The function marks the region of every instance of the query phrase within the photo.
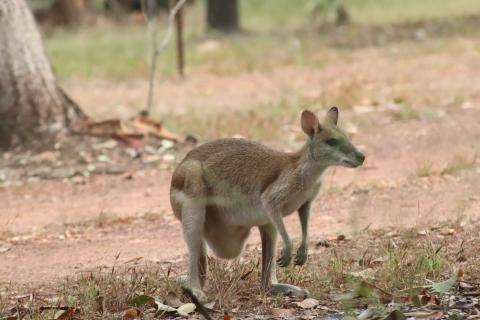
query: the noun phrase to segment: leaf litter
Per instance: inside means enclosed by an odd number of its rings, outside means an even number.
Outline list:
[[[258,252],[247,251],[240,263],[250,263],[239,269],[234,269],[247,276],[234,278],[242,284],[229,297],[231,301],[213,304],[214,300],[206,309],[211,319],[227,319],[248,318],[267,319],[272,316],[282,318],[300,317],[304,319],[336,318],[379,319],[445,319],[453,317],[471,319],[479,318],[479,305],[480,287],[476,273],[478,242],[457,226],[448,243],[434,235],[442,228],[428,230],[428,236],[418,235],[415,230],[398,232],[398,237],[393,246],[388,232],[371,231],[354,241],[334,240],[328,248],[323,247],[311,255],[308,266],[292,269],[279,269],[279,280],[288,282],[308,288],[312,293],[312,297],[301,300],[260,295],[253,285],[258,282]],[[116,292],[108,291],[95,274],[91,273],[82,280],[94,285],[97,299],[106,300],[98,306],[89,307],[81,304],[71,304],[59,295],[54,299],[41,298],[40,294],[6,294],[0,290],[0,297],[9,297],[10,301],[4,311],[10,316],[21,317],[27,312],[32,314],[49,312],[59,306],[52,315],[53,320],[63,315],[67,319],[83,319],[88,308],[99,315],[113,315],[118,318],[129,319],[173,318],[190,316],[199,312],[197,306],[180,295],[174,285],[165,291],[155,289],[168,283],[172,268],[183,268],[181,260],[175,261],[176,266],[154,272],[146,267],[141,267],[141,259],[126,262],[126,273],[120,273],[118,264],[109,274],[109,286],[119,286]],[[157,281],[162,274],[167,277],[153,286],[144,287],[150,282],[147,269]],[[112,293],[130,296],[124,303],[114,297],[109,297]],[[442,269],[436,269],[435,261],[441,253]],[[461,250],[466,262],[456,263],[457,256]],[[122,279],[130,279],[127,284],[114,284]],[[207,291],[208,296],[215,297],[215,292]],[[76,287],[83,282],[73,282]],[[416,281],[407,282],[409,277]]]
[[[63,132],[58,133],[53,142],[46,143],[25,147],[20,147],[5,153],[0,158],[0,185],[7,186],[50,179],[60,179],[82,184],[91,176],[97,174],[123,174],[127,172],[140,169],[148,165],[160,165],[166,168],[172,165],[178,158],[177,153],[184,153],[192,148],[197,143],[197,139],[190,135],[184,136],[171,132],[160,122],[154,120],[142,113],[126,120],[112,119],[101,121],[84,120],[76,123],[72,129],[73,133]]]

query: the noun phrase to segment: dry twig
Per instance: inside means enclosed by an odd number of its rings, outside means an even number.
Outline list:
[[[170,40],[174,27],[175,17],[187,0],[180,0],[176,1],[174,7],[170,10],[167,23],[167,28],[163,37],[157,46],[157,32],[155,27],[154,22],[151,22],[146,11],[145,0],[142,0],[142,11],[149,26],[152,31],[153,41],[153,50],[152,57],[149,70],[149,85],[147,101],[145,110],[148,115],[150,113],[153,102],[153,97],[155,77],[157,61],[160,54],[164,51]]]

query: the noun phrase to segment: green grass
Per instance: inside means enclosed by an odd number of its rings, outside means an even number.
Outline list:
[[[308,7],[313,0],[277,0],[273,3],[265,1],[241,0],[240,5],[242,26],[247,33],[226,37],[205,33],[205,10],[203,1],[198,1],[186,11],[186,57],[187,73],[197,68],[205,72],[217,74],[228,74],[256,70],[265,71],[284,65],[305,66],[309,68],[318,68],[328,63],[331,56],[338,56],[343,53],[335,48],[335,43],[341,47],[353,46],[362,41],[371,44],[369,39],[377,37],[378,30],[370,36],[367,27],[373,25],[388,25],[398,23],[432,19],[444,19],[471,14],[480,13],[480,0],[344,0],[350,11],[354,25],[345,32],[341,33],[318,32],[311,24]],[[147,78],[151,43],[149,34],[145,25],[120,25],[100,23],[95,27],[85,27],[75,31],[55,30],[46,37],[46,46],[57,76],[61,79],[70,78],[80,78],[84,79],[99,78],[125,79],[131,77]],[[172,41],[166,50],[161,54],[157,70],[160,75],[172,76],[176,73],[175,52]],[[165,16],[159,22],[158,26],[161,34],[165,29]],[[215,48],[205,48],[206,41],[213,41]],[[399,40],[393,36],[392,41]]]
[[[147,72],[147,51],[148,43],[145,34],[145,29],[136,27],[132,28],[122,27],[111,28],[93,29],[83,29],[74,33],[64,32],[58,32],[47,39],[47,47],[56,75],[61,78],[76,76],[84,78],[107,77],[113,78],[129,76],[142,75]]]
[[[353,19],[361,23],[372,24],[385,24],[410,22],[433,19],[444,19],[452,17],[480,13],[480,2],[475,0],[377,0],[346,0],[345,3],[352,13]]]
[[[421,20],[450,18],[454,16],[459,16],[471,14],[480,13],[480,2],[475,0],[340,0],[345,6],[351,15],[353,21],[364,24],[371,25],[378,25],[417,21]],[[323,1],[321,0],[299,0],[295,1],[287,0],[276,0],[273,4],[267,1],[247,0],[240,0],[243,25],[247,28],[251,29],[276,30],[281,26],[281,28],[304,27],[309,24],[309,9],[313,3]]]

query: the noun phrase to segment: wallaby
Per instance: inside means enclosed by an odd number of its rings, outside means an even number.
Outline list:
[[[206,242],[217,257],[231,259],[239,256],[252,227],[258,226],[262,243],[262,265],[261,286],[274,294],[279,293],[302,297],[307,297],[308,291],[289,284],[277,283],[275,265],[277,261],[282,268],[290,264],[292,255],[292,243],[287,232],[282,218],[297,210],[300,219],[302,234],[301,244],[296,253],[294,264],[303,265],[307,259],[307,250],[308,222],[311,203],[318,193],[322,183],[322,175],[327,167],[337,165],[354,168],[363,164],[365,156],[355,148],[345,133],[337,126],[338,116],[338,109],[333,107],[328,110],[325,122],[321,125],[315,114],[307,110],[301,113],[301,127],[308,137],[304,146],[297,152],[289,153],[277,151],[258,143],[242,139],[220,139],[202,145],[190,151],[176,169],[172,178],[170,193],[171,204],[175,215],[182,223],[184,236],[189,252],[189,264],[186,284],[200,300],[205,301],[206,297],[202,290],[207,274],[207,263]],[[283,240],[283,250],[279,259],[275,261],[276,241],[278,232]]]

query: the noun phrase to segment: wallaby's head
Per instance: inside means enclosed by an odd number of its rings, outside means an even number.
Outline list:
[[[364,155],[356,149],[347,135],[337,125],[339,112],[337,107],[332,107],[328,111],[324,122],[321,124],[316,116],[313,112],[306,110],[302,112],[301,119],[301,125],[304,132],[308,135],[309,139],[307,146],[308,151],[312,159],[328,166],[333,165],[339,165],[347,167],[354,168],[362,165],[365,159]]]

